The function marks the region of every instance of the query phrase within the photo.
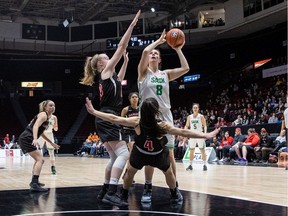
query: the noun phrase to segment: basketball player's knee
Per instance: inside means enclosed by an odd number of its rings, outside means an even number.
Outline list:
[[[113,166],[119,168],[119,169],[123,169],[125,165],[129,158],[129,152],[127,148],[126,147],[126,151],[125,148],[121,149],[123,150],[117,149],[120,150],[117,158]]]
[[[121,152],[121,153],[118,157],[122,159],[124,162],[125,160],[125,165],[129,158],[129,151],[128,150],[126,151]]]
[[[128,160],[129,156],[129,152],[128,149],[126,145],[122,145],[124,146],[119,147],[115,153],[116,153],[117,157],[122,157]]]

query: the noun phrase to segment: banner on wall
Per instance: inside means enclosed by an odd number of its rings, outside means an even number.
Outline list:
[[[269,77],[276,76],[283,74],[286,74],[287,72],[287,65],[283,65],[276,67],[267,69],[263,69],[262,72],[262,77],[265,78]]]
[[[213,161],[216,157],[216,153],[213,147],[206,147],[205,149],[206,157],[206,161]],[[194,161],[202,161],[202,156],[199,148],[197,146],[195,149],[194,157]],[[188,147],[183,158],[183,161],[189,161],[190,159],[190,150]]]
[[[40,82],[31,81],[33,82],[21,82],[21,87],[28,88],[42,88],[43,86],[43,82],[38,81]]]

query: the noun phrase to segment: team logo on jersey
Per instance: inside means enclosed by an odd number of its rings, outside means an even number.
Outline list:
[[[163,78],[152,77],[151,79],[151,83],[159,83],[157,84],[165,83],[165,79]]]

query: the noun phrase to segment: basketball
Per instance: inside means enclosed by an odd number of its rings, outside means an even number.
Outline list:
[[[183,31],[177,28],[172,28],[174,29],[169,30],[166,35],[166,40],[167,44],[173,48],[175,48],[183,44],[185,40],[185,35]]]

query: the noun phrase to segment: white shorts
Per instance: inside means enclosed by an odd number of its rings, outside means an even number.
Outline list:
[[[190,150],[191,149],[195,149],[196,145],[197,143],[199,148],[200,149],[204,149],[206,146],[205,139],[193,138],[190,138],[188,141]]]
[[[41,150],[46,142],[46,147],[49,151],[50,148],[51,150],[55,149],[52,145],[45,140],[41,135],[38,139],[38,143],[39,143]],[[44,132],[44,135],[54,143],[54,137],[53,132]]]
[[[160,117],[161,120],[168,122],[173,126],[174,125],[172,113],[170,109],[166,111],[162,111]],[[169,142],[165,145],[169,148],[174,148],[175,142],[175,136],[170,134],[166,134],[165,136],[167,137],[168,141]]]

